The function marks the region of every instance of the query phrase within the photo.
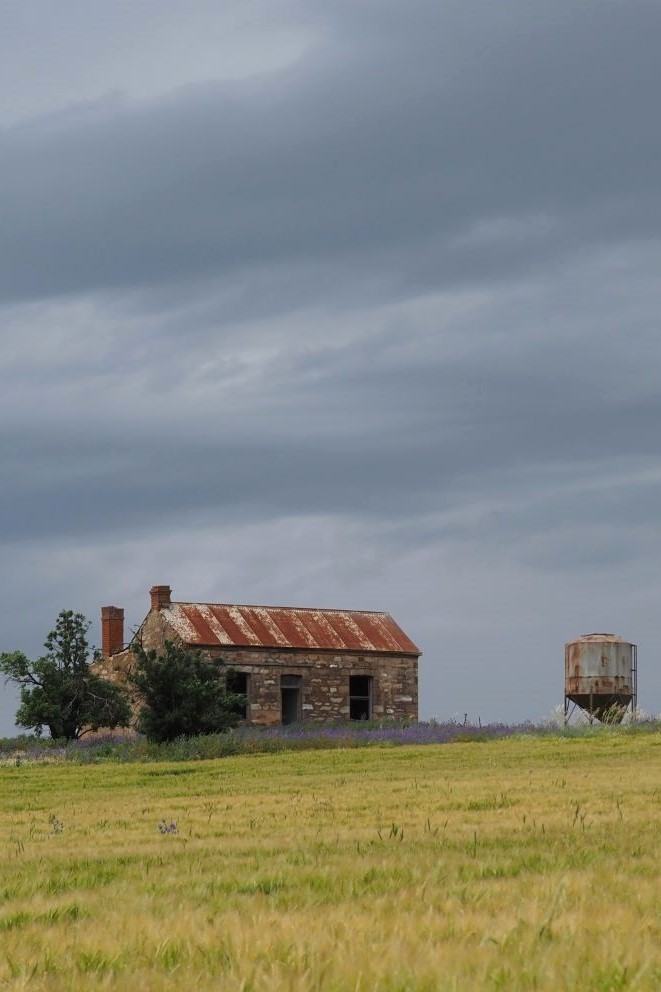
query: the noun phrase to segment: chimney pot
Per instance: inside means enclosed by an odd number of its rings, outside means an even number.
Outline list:
[[[150,591],[151,601],[151,611],[158,611],[171,605],[171,589],[169,585],[157,585],[152,587]]]
[[[124,609],[113,606],[104,606],[101,610],[102,650],[102,656],[107,657],[120,651],[124,648]]]

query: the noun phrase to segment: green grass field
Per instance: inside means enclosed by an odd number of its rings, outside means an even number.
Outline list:
[[[579,737],[532,737],[440,746],[297,752],[184,763],[115,765],[7,764],[0,769],[0,988],[43,990],[119,989],[328,990],[606,990],[661,989],[661,734],[607,732]],[[178,832],[160,832],[157,824],[175,822]]]

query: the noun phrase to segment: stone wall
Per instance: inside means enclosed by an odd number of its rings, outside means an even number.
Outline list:
[[[418,719],[418,659],[410,656],[364,655],[350,653],[306,652],[295,650],[282,650],[223,648],[206,654],[220,656],[237,672],[245,672],[248,676],[249,723],[263,725],[280,724],[282,716],[281,676],[292,675],[301,677],[301,715],[303,720],[330,721],[349,719],[349,688],[351,676],[367,676],[372,678],[372,718],[377,719]]]

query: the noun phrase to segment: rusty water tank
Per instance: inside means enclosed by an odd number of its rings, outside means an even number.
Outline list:
[[[591,633],[582,636],[565,644],[565,715],[567,719],[570,702],[580,707],[592,718],[605,722],[621,722],[629,706],[635,715],[637,700],[637,646],[614,634],[604,633]]]

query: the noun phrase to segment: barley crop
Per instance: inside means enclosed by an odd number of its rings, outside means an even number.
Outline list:
[[[479,743],[257,754],[207,761],[115,765],[23,764],[0,767],[0,988],[77,992],[89,989],[131,990],[222,989],[231,992],[368,992],[430,992],[438,990],[657,990],[661,985],[661,858],[658,839],[661,810],[661,733],[513,737]]]

